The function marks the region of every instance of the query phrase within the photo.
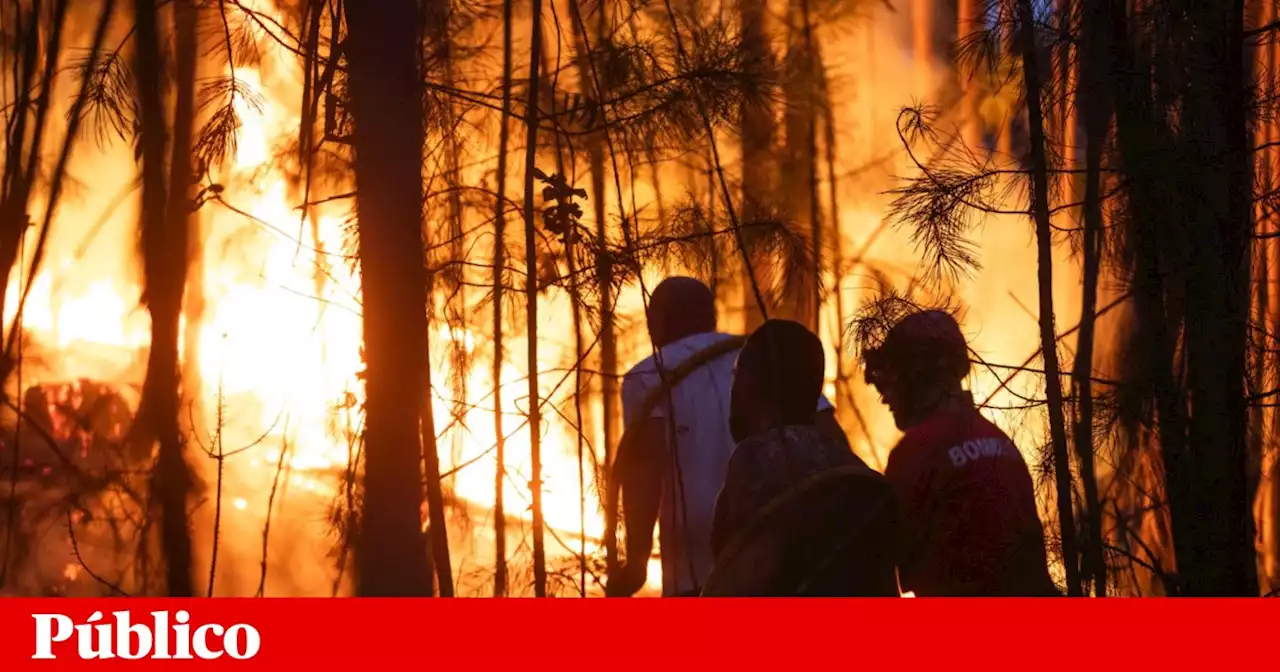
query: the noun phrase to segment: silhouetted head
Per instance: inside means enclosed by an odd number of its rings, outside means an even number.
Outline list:
[[[818,337],[801,324],[787,320],[773,319],[765,322],[748,338],[737,358],[731,396],[730,427],[736,442],[761,431],[784,425],[812,424],[822,391],[825,367],[823,347]]]
[[[716,313],[713,293],[705,284],[693,278],[685,277],[670,277],[661,282],[655,289],[650,297],[646,316],[651,339],[656,347],[661,347],[691,335],[715,331],[716,325]]]
[[[868,349],[864,354],[867,382],[876,387],[893,414],[897,427],[904,430],[922,421],[944,401],[962,391],[962,380],[969,374],[970,366],[967,343],[956,321],[950,314],[940,310],[926,310],[908,314],[892,327],[878,347]]]

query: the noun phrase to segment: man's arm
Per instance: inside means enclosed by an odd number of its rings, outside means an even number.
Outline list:
[[[641,422],[634,429],[636,436],[630,440],[625,454],[619,454],[620,466],[619,477],[622,488],[622,497],[626,535],[626,550],[628,562],[639,561],[646,564],[652,551],[654,531],[658,515],[666,450],[666,426],[663,418],[657,417]]]
[[[637,423],[628,429],[628,435],[615,459],[614,469],[617,482],[621,489],[626,546],[626,564],[619,568],[618,576],[610,578],[607,593],[612,596],[630,596],[643,586],[647,576],[648,561],[652,552],[654,531],[658,517],[664,470],[668,453],[666,423],[663,417],[653,417]]]

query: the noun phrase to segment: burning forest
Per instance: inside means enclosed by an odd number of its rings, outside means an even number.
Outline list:
[[[1280,588],[1280,421],[1273,402],[1280,380],[1275,181],[1277,3],[1120,0],[520,0],[0,0],[0,75],[5,125],[0,217],[0,349],[0,594],[230,596],[605,596],[624,564],[641,568],[635,595],[666,595],[662,542],[638,559],[628,534],[634,503],[618,496],[618,449],[636,434],[628,370],[665,350],[649,306],[664,278],[695,277],[713,296],[718,333],[747,335],[779,318],[803,325],[822,341],[825,395],[853,454],[879,475],[905,433],[867,369],[868,354],[902,314],[933,307],[956,317],[967,345],[964,384],[979,412],[1015,444],[1033,480],[1049,575],[1063,595],[1274,595]]]

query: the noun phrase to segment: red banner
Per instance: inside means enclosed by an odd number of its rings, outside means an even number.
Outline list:
[[[305,666],[305,670],[414,669],[563,669],[646,668],[659,672],[696,667],[704,669],[827,666],[842,668],[935,669],[966,667],[1044,670],[1133,664],[1148,669],[1273,665],[1280,601],[1137,599],[1075,600],[753,600],[648,599],[612,600],[134,599],[0,599],[0,671],[199,665],[205,668],[289,671],[285,666]]]

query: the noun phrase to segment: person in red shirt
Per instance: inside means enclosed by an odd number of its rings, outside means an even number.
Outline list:
[[[867,382],[876,387],[904,435],[891,453],[884,474],[896,494],[904,527],[899,578],[902,589],[920,596],[1045,596],[1060,595],[1048,573],[1043,528],[1038,515],[1032,479],[1024,459],[1007,435],[981,415],[970,393],[961,386],[970,369],[967,344],[954,317],[940,310],[915,311],[893,325],[878,346],[864,349]]]

